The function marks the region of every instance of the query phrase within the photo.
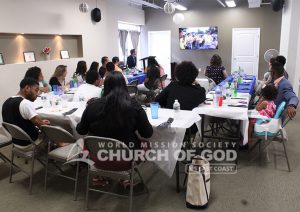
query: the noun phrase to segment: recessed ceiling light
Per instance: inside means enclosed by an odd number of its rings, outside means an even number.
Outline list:
[[[234,0],[226,0],[225,3],[227,6],[228,7],[236,7],[236,4]]]
[[[175,8],[181,11],[185,11],[188,9],[186,7],[180,4],[176,3],[174,3]]]

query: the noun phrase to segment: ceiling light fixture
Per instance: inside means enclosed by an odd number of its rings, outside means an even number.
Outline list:
[[[157,5],[156,4],[141,0],[131,0],[128,2],[138,5],[143,5],[156,9],[161,9],[163,8]]]
[[[182,11],[186,11],[188,9],[186,7],[180,4],[176,3],[174,3],[175,8],[178,10]]]
[[[169,0],[165,3],[164,8],[164,12],[168,14],[171,14],[175,12],[175,8],[174,1]]]
[[[228,7],[236,7],[236,4],[234,0],[226,0],[225,3],[227,6]]]

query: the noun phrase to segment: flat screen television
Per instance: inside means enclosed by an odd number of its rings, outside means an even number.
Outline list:
[[[179,28],[179,37],[180,49],[187,50],[205,50],[218,49],[218,27],[216,26],[210,26],[208,27],[199,27],[183,28]]]

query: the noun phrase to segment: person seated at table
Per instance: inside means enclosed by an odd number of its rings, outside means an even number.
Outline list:
[[[99,67],[99,63],[95,61],[94,60],[91,64],[91,65],[89,69],[90,70],[94,70],[98,71]]]
[[[115,66],[115,71],[123,72],[122,71],[122,70],[119,66],[120,60],[119,62],[119,57],[116,57],[116,56],[112,58],[112,61]]]
[[[204,102],[206,98],[205,89],[199,85],[196,81],[196,77],[198,76],[198,70],[195,65],[191,62],[187,61],[183,61],[183,62],[177,65],[175,71],[175,76],[176,80],[171,82],[156,98],[156,101],[163,107],[172,109],[175,99],[179,101],[181,109],[184,110],[191,110],[199,105]]]
[[[149,57],[148,61],[148,65],[145,71],[146,76],[143,84],[139,84],[138,86],[138,90],[142,92],[149,92],[150,90],[154,90],[158,88],[160,84],[160,71],[159,66],[157,62],[154,58],[155,57]]]
[[[46,147],[47,143],[46,142],[42,142],[43,140],[38,128],[43,125],[48,125],[51,123],[45,119],[41,119],[38,115],[36,111],[33,103],[36,99],[38,94],[39,89],[39,85],[37,81],[33,78],[25,77],[20,83],[20,90],[18,94],[7,99],[4,103],[2,107],[2,113],[3,121],[12,124],[16,125],[25,131],[35,143],[41,148]],[[12,138],[12,141],[14,146],[23,150],[24,151],[28,151],[32,150],[33,146],[30,141],[20,140]]]
[[[206,97],[206,93],[204,88],[199,85],[196,81],[196,77],[198,76],[198,70],[195,65],[191,62],[187,61],[183,61],[183,62],[177,65],[175,69],[175,75],[176,81],[173,81],[157,96],[155,101],[159,103],[161,107],[172,109],[176,98],[180,104],[180,110],[191,110],[199,105],[205,101]],[[192,133],[198,132],[195,124],[192,128]]]
[[[213,55],[210,61],[210,66],[207,66],[205,72],[205,76],[206,76],[213,80],[217,85],[221,82],[227,77],[227,73],[225,68],[226,67],[222,66],[222,61],[221,57],[217,54],[216,54],[214,55]]]
[[[276,110],[276,106],[274,102],[274,101],[277,97],[278,92],[276,87],[272,84],[268,84],[262,89],[261,93],[261,97],[259,101],[256,106],[256,110],[258,111],[260,115],[265,116],[269,118],[274,118],[274,117]],[[256,119],[250,119],[249,123],[248,132],[248,143],[251,144],[252,142],[252,137],[254,129],[254,124],[255,126]]]
[[[165,72],[164,69],[157,61],[154,57],[149,57],[148,60],[148,67],[155,66],[158,68],[159,68],[160,72],[160,76],[161,78],[164,74],[165,76]],[[163,81],[161,82],[160,83],[159,87],[165,87],[165,82]],[[145,73],[147,73],[147,69],[146,67]]]
[[[94,70],[89,70],[86,75],[86,83],[81,85],[74,94],[73,101],[80,101],[80,98],[84,97],[84,101],[87,101],[93,98],[99,98],[101,93],[101,88],[99,87],[100,81],[100,77],[98,71]]]
[[[114,62],[108,62],[106,66],[106,68],[107,70],[105,75],[103,79],[105,82],[105,79],[109,73],[113,73],[111,72],[116,71],[115,68],[115,64],[112,63]],[[126,84],[128,84],[128,79],[124,76],[123,72],[121,72],[125,80]]]
[[[101,78],[104,78],[106,71],[107,71],[106,66],[109,61],[108,57],[106,56],[105,56],[101,58],[101,64],[102,64],[100,68],[99,69],[99,74]]]
[[[145,110],[133,99],[129,96],[123,75],[119,72],[114,71],[107,75],[104,84],[104,95],[102,98],[91,101],[87,106],[83,113],[81,120],[76,127],[77,132],[82,135],[88,134],[94,136],[98,136],[116,139],[126,144],[131,149],[143,149],[142,142],[137,135],[137,133],[144,138],[150,138],[153,133],[153,129],[149,121]],[[91,158],[94,160],[97,167],[105,166],[105,161],[100,161],[95,158]]]
[[[127,67],[130,68],[135,68],[137,63],[136,52],[136,50],[135,49],[131,49],[130,52],[130,56],[127,57]]]
[[[32,78],[38,82],[39,84],[39,92],[43,92],[46,93],[50,92],[51,88],[48,83],[44,80],[44,77],[42,73],[41,68],[35,66],[30,68],[29,68],[26,73],[24,77],[25,78],[27,77]]]
[[[275,103],[277,107],[284,101],[286,102],[287,112],[287,116],[291,119],[295,117],[296,113],[297,105],[298,107],[299,100],[295,93],[294,94],[293,88],[291,84],[284,76],[284,68],[281,63],[275,61],[273,65],[272,63],[271,73],[274,84],[277,88],[278,90],[278,94]]]
[[[77,78],[78,82],[81,84],[86,81],[86,77],[87,67],[86,61],[79,61],[77,64],[76,70],[74,74],[73,75],[73,79],[76,78]]]
[[[283,68],[285,66],[286,62],[286,58],[284,56],[280,55],[279,55],[276,57],[276,61],[282,64]],[[284,70],[284,76],[287,80],[289,76],[286,70]]]
[[[54,73],[50,79],[49,84],[50,84],[52,88],[52,90],[54,85],[61,86],[65,86],[65,80],[67,73],[67,66],[65,65],[61,65],[57,66]]]
[[[270,58],[268,65],[269,65],[268,68],[267,72],[264,75],[262,80],[260,81],[258,81],[258,83],[255,89],[255,94],[256,96],[260,96],[261,95],[261,91],[264,86],[272,82],[271,73],[271,69],[272,65],[276,60],[276,58],[274,57],[272,58]]]

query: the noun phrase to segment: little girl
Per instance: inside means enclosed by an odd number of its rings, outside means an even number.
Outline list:
[[[276,108],[274,101],[277,97],[278,92],[276,87],[272,84],[268,84],[262,89],[261,93],[261,97],[256,106],[256,110],[258,111],[260,115],[265,116],[269,118],[273,118],[275,114]],[[252,143],[252,135],[254,130],[254,126],[256,121],[256,119],[250,119],[248,131],[248,140],[249,144]]]

